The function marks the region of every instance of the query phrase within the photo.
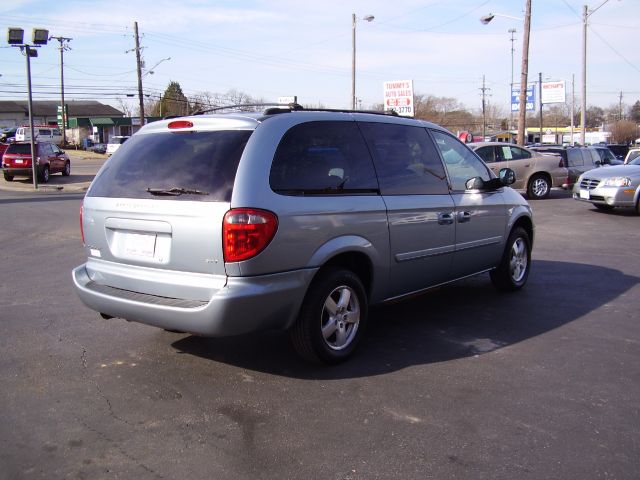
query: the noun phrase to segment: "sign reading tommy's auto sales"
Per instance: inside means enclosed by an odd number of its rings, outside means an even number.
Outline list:
[[[402,116],[414,116],[414,105],[413,82],[412,80],[400,80],[398,81],[388,81],[384,82],[384,111],[389,111],[393,110]]]

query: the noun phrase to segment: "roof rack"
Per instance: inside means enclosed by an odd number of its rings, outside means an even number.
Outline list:
[[[294,111],[314,111],[325,112],[348,113],[362,113],[379,115],[400,116],[395,110],[388,111],[366,110],[336,109],[320,108],[307,108],[297,103],[280,104],[278,103],[254,103],[250,104],[239,104],[216,107],[204,110],[199,110],[191,115],[198,115],[230,109],[234,109],[262,107],[268,107],[263,112],[264,115],[271,115],[283,113],[288,113]]]
[[[281,104],[276,102],[277,103],[262,103],[240,104],[228,105],[224,106],[220,106],[195,112],[193,115],[201,115],[207,113],[230,109],[237,109],[253,107],[270,107],[286,111],[301,110],[305,108],[296,103]],[[267,111],[271,109],[267,109]]]

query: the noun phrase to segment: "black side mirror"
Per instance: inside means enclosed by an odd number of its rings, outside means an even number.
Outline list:
[[[499,177],[501,184],[506,186],[511,185],[516,182],[516,177],[515,173],[512,169],[508,168],[502,168],[499,173]]]

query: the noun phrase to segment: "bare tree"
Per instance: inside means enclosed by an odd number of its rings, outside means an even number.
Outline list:
[[[611,130],[612,136],[612,140],[617,143],[629,143],[633,142],[637,138],[639,133],[638,128],[634,122],[626,120],[622,120],[615,123]]]
[[[123,98],[119,98],[117,99],[118,105],[118,109],[123,113],[125,117],[132,117],[133,112],[133,108],[129,101]]]

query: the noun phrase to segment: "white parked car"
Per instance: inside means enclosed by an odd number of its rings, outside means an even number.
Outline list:
[[[109,138],[107,145],[106,150],[107,155],[112,155],[124,142],[130,138],[129,136],[113,136]]]

